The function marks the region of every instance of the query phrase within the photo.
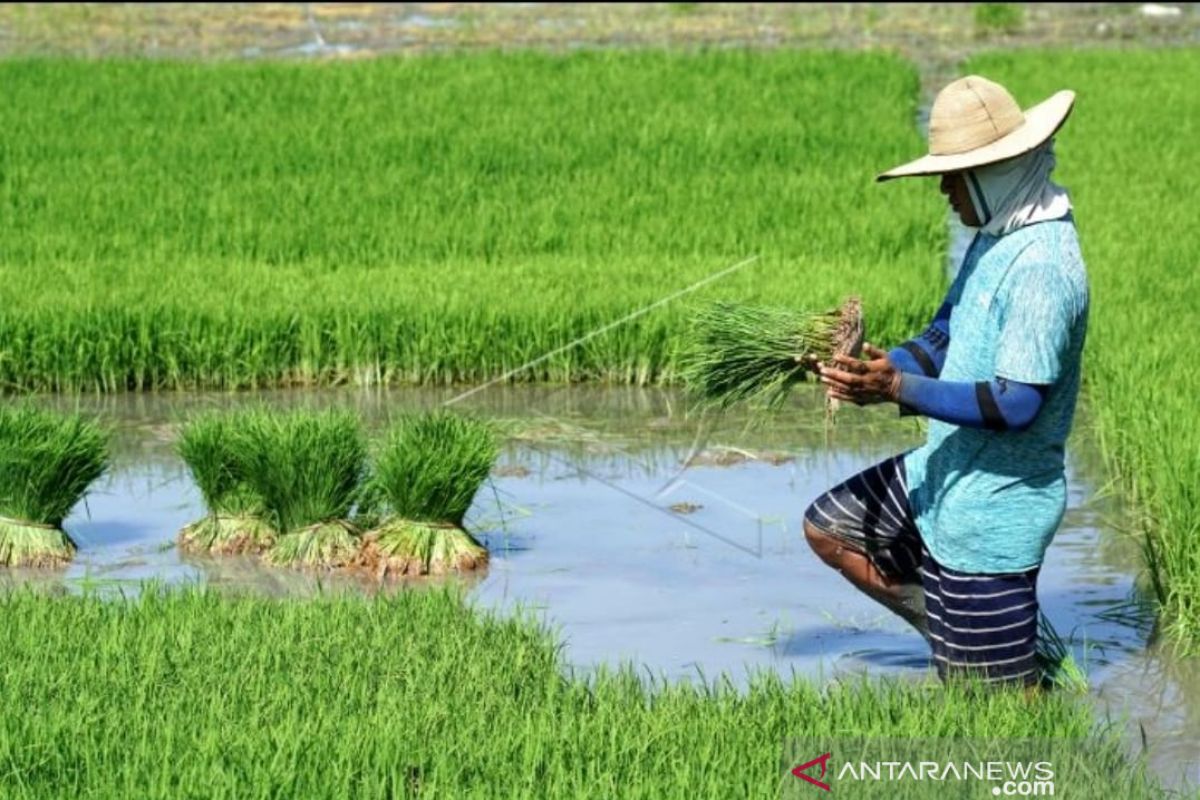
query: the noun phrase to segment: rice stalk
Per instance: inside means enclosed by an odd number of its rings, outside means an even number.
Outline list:
[[[366,535],[355,563],[380,575],[440,573],[481,568],[487,564],[487,550],[463,528],[463,520],[480,486],[488,475],[499,450],[496,433],[489,423],[443,410],[402,416],[393,424],[376,459],[370,484],[381,503],[381,522]]]
[[[1059,634],[1047,616],[1039,610],[1038,615],[1038,630],[1035,656],[1042,674],[1044,683],[1069,692],[1087,693],[1089,686],[1086,669],[1075,660],[1070,643]]]
[[[0,407],[0,565],[46,567],[61,565],[73,557],[76,545],[62,528],[63,521],[108,464],[108,437],[97,423],[77,414],[60,414],[23,405]]]
[[[835,354],[858,356],[864,339],[860,299],[851,296],[840,308],[817,312],[743,305],[725,302],[716,304],[700,312],[694,320],[683,367],[684,381],[699,405],[727,408],[737,402],[748,402],[770,408],[780,406],[792,386],[817,373],[817,362],[830,362]]]
[[[238,438],[243,432],[237,414],[213,412],[191,420],[183,428],[177,450],[188,468],[205,502],[207,513],[203,518],[184,527],[178,534],[179,547],[185,551],[225,554],[258,553],[270,547],[275,540],[275,531],[264,519],[265,509],[262,497],[247,483],[244,462],[246,442]]]

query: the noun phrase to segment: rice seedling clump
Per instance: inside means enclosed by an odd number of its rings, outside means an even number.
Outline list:
[[[183,428],[177,450],[188,467],[205,502],[207,513],[203,518],[184,527],[178,537],[180,548],[186,551],[226,554],[260,553],[275,542],[275,531],[265,518],[265,508],[262,497],[248,482],[246,471],[247,442],[244,422],[238,415],[213,412],[189,421]]]
[[[242,462],[247,485],[262,502],[266,520],[278,533],[275,543],[266,553],[266,559],[272,564],[302,567],[335,567],[347,565],[357,550],[357,528],[347,520],[357,499],[366,464],[366,444],[356,415],[341,410],[277,412],[259,409],[239,417],[239,449],[244,447]]]
[[[694,322],[684,370],[686,384],[698,403],[726,408],[742,400],[774,408],[782,403],[790,388],[810,374],[816,374],[818,362],[828,362],[837,354],[858,356],[864,339],[860,299],[851,296],[840,308],[816,312],[725,303],[718,303],[700,312]]]
[[[64,564],[74,556],[75,545],[62,527],[63,521],[108,464],[108,437],[98,424],[78,414],[64,415],[23,405],[11,406],[0,407],[0,565],[46,567]]]
[[[481,568],[488,562],[487,550],[463,528],[463,519],[478,489],[485,480],[498,453],[497,434],[487,422],[443,410],[402,416],[391,427],[376,459],[370,484],[382,505],[381,523],[365,535],[358,563],[380,575],[441,573]]]

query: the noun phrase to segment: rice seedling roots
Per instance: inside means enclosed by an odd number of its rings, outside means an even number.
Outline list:
[[[358,549],[359,539],[358,529],[350,522],[343,520],[330,520],[313,524],[279,536],[272,547],[265,554],[265,560],[272,565],[298,568],[333,569],[347,566],[352,562]]]
[[[353,565],[373,574],[380,579],[390,576],[440,575],[455,572],[467,572],[486,568],[489,560],[488,551],[464,529],[452,523],[423,522],[400,519],[394,519],[365,534]]]
[[[211,514],[184,527],[178,534],[177,543],[181,551],[191,553],[203,553],[223,555],[255,555],[263,553],[275,543],[276,535],[271,526],[259,517],[252,515]]]
[[[856,358],[861,355],[865,336],[865,328],[861,307],[861,299],[855,295],[845,301],[840,310],[840,318],[832,339],[834,356],[846,356]],[[829,423],[840,406],[840,401],[833,398],[826,398],[826,419]]]
[[[56,526],[3,517],[0,520],[0,565],[12,567],[26,567],[49,568],[62,566],[70,562],[76,550],[75,544],[63,530]]]
[[[862,313],[861,299],[855,295],[845,300],[837,312],[837,320],[829,338],[830,347],[828,353],[814,352],[802,354],[802,366],[814,374],[818,374],[818,363],[830,355],[839,355],[855,357],[861,356],[865,333],[865,328]]]

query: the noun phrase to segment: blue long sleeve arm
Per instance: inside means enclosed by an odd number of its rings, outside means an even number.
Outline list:
[[[949,323],[952,306],[949,302],[944,302],[928,327],[920,335],[894,348],[888,353],[889,359],[896,368],[906,373],[935,377],[939,375],[944,364],[950,340],[950,332]]]
[[[973,383],[944,381],[917,374],[903,374],[899,394],[900,409],[961,426],[1002,431],[1023,431],[1032,424],[1041,408],[1049,386],[1022,383],[1001,378]]]

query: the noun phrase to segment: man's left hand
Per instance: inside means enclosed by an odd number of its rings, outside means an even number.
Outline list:
[[[886,352],[870,344],[864,344],[864,351],[870,360],[862,360],[842,355],[834,356],[833,365],[818,363],[821,380],[827,387],[827,395],[831,398],[860,405],[898,401],[902,373],[892,365]]]

